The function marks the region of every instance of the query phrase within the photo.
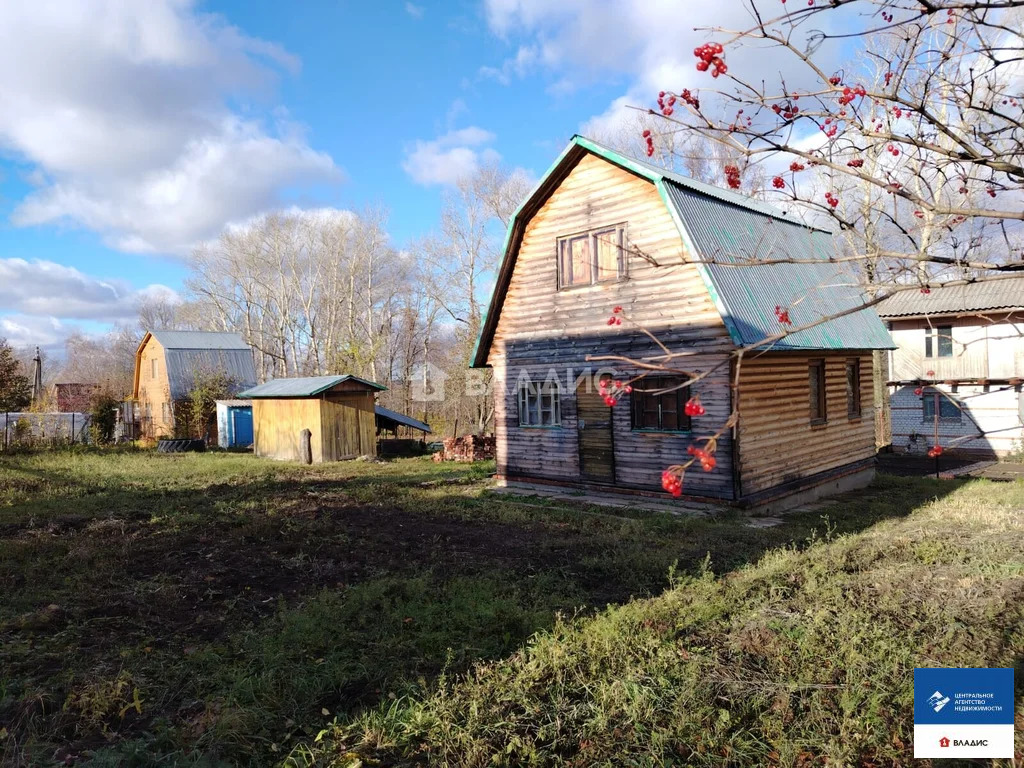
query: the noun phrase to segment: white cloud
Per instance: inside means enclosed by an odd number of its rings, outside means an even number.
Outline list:
[[[503,85],[509,85],[514,77],[523,78],[534,66],[540,57],[539,50],[536,46],[524,46],[519,47],[515,56],[506,59],[499,68],[484,66],[480,67],[478,73],[481,78],[493,79]]]
[[[29,348],[37,346],[50,349],[58,349],[63,343],[77,328],[65,324],[56,318],[25,315],[0,316],[0,338],[5,340],[14,348]]]
[[[622,92],[602,113],[583,120],[581,130],[589,135],[608,135],[633,122],[631,106],[652,107],[658,91],[716,87],[722,84],[696,71],[693,48],[713,38],[700,28],[715,27],[738,30],[750,25],[751,19],[744,3],[680,3],[676,0],[609,0],[598,5],[587,0],[564,0],[556,4],[545,0],[485,0],[485,14],[491,33],[517,47],[517,55],[485,73],[501,81],[502,77],[522,76],[539,67],[555,80],[547,91],[564,97],[574,89],[593,83],[622,82]],[[789,86],[796,85],[794,59],[760,46],[731,47],[726,51],[731,74],[745,73],[754,83],[778,73],[786,76]],[[533,52],[528,66],[517,68],[514,63],[524,49]],[[840,23],[835,14],[817,16],[814,26],[821,27],[823,22]]]
[[[414,182],[423,185],[450,185],[473,173],[480,165],[500,160],[500,154],[491,147],[481,146],[493,142],[495,134],[478,127],[472,126],[450,132],[432,141],[418,140],[407,147],[402,167]]]
[[[87,275],[74,268],[43,260],[28,261],[20,258],[0,259],[0,304],[6,312],[21,314],[20,327],[59,327],[61,319],[91,320],[105,322],[114,322],[135,317],[140,303],[147,299],[161,298],[175,303],[180,300],[177,293],[166,285],[154,284],[138,290],[121,279],[103,279]],[[9,314],[1,319],[11,321]]]
[[[419,19],[423,18],[425,11],[424,7],[415,4],[411,2],[405,2],[405,12],[414,18]]]
[[[284,187],[340,180],[340,172],[329,155],[312,149],[294,122],[260,113],[281,75],[299,71],[299,60],[276,44],[247,36],[217,15],[197,12],[189,0],[154,0],[146,2],[43,0],[31,4],[4,3],[0,18],[0,147],[29,163],[36,188],[15,210],[13,220],[19,227],[61,222],[96,230],[111,246],[128,251],[184,252],[195,241],[215,234],[228,222],[277,205]],[[245,111],[228,105],[246,103]]]

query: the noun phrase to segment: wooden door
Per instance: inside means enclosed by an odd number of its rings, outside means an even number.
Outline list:
[[[605,484],[615,484],[614,448],[612,424],[612,409],[605,404],[601,395],[592,388],[588,393],[584,384],[580,384],[576,392],[578,440],[581,480]]]

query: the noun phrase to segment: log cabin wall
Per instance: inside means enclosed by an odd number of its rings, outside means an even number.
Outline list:
[[[586,368],[595,371],[608,363],[586,362],[587,355],[622,355],[636,359],[660,353],[656,345],[629,323],[610,327],[605,324],[613,306],[622,305],[627,315],[647,328],[672,350],[696,352],[679,364],[690,370],[706,371],[723,362],[732,346],[726,329],[694,265],[683,264],[684,247],[675,224],[653,184],[589,153],[575,166],[526,227],[488,357],[494,372],[498,471],[504,476],[576,482],[580,479],[577,406],[573,382]],[[692,437],[682,433],[633,432],[628,396],[613,409],[614,484],[644,490],[660,490],[660,473],[668,464],[682,460]],[[558,289],[556,242],[559,237],[625,223],[626,273],[619,281]],[[552,373],[561,383],[561,427],[520,427],[516,383],[524,375],[541,382]],[[693,390],[701,397],[708,413],[694,423],[695,435],[712,434],[730,413],[729,368],[726,363]],[[728,498],[732,495],[731,443],[727,435],[720,444],[718,468],[712,473],[694,472],[686,478],[687,493]]]
[[[746,496],[782,484],[871,458],[875,455],[872,401],[872,354],[851,352],[769,353],[745,358],[740,367],[738,451],[741,495]],[[819,425],[811,425],[809,366],[812,359],[824,359],[826,383],[826,422]],[[860,360],[860,416],[849,418],[846,381],[846,361]]]

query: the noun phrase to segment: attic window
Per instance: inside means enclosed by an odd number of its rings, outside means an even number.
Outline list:
[[[625,239],[625,225],[621,224],[557,239],[558,269],[558,288],[584,285],[617,280],[621,278],[625,271],[625,261],[623,250]]]
[[[157,376],[157,361],[154,357],[151,361],[151,378],[156,380]]]

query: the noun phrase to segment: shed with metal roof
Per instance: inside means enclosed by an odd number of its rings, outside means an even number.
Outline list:
[[[352,375],[323,376],[274,379],[244,391],[238,396],[252,399],[254,453],[259,456],[283,460],[300,461],[305,457],[304,432],[309,431],[309,457],[313,463],[349,459],[361,456],[376,456],[376,431],[375,398],[377,392],[385,390],[383,385]]]

